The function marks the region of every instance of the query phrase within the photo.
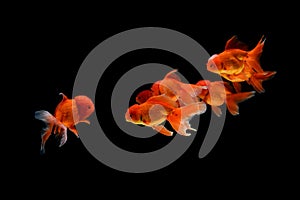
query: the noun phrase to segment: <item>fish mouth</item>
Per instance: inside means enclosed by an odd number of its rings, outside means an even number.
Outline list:
[[[127,111],[125,114],[125,120],[128,122],[132,122],[132,118],[130,117],[130,113]]]
[[[217,65],[214,60],[217,56],[217,54],[212,55],[208,60],[207,65],[207,70],[211,72],[218,73],[220,72]]]

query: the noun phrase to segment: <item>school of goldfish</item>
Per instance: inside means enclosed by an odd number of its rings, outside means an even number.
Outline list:
[[[212,111],[219,117],[223,114],[219,106],[225,104],[229,112],[233,115],[239,115],[239,108],[238,104],[253,97],[256,92],[261,93],[266,92],[262,85],[263,81],[270,79],[276,74],[276,71],[264,71],[260,64],[260,57],[262,53],[266,38],[262,37],[253,49],[249,51],[246,44],[238,40],[235,35],[226,42],[224,51],[218,54],[212,55],[208,60],[206,66],[207,70],[213,73],[219,74],[224,79],[221,81],[199,80],[196,84],[185,83],[181,81],[180,77],[176,74],[177,70],[173,70],[166,74],[163,79],[155,82],[150,89],[142,91],[136,96],[136,104],[130,106],[125,113],[125,120],[130,123],[143,125],[149,127],[162,134],[168,136],[172,136],[173,132],[162,125],[163,122],[168,121],[175,132],[184,136],[190,136],[190,131],[198,131],[190,126],[190,121],[195,115],[199,115],[205,113],[207,109],[207,105],[211,106]],[[60,93],[63,97],[62,101],[58,104],[53,115],[44,110],[36,111],[35,118],[44,122],[47,126],[42,130],[41,137],[41,154],[45,154],[45,146],[46,142],[52,133],[60,138],[60,146],[64,145],[67,140],[67,130],[69,130],[79,137],[75,125],[81,122],[90,123],[87,119],[95,110],[93,102],[86,96],[77,96],[72,99],[67,98],[64,94]],[[242,82],[246,82],[253,87],[254,91],[242,91]]]
[[[218,81],[200,80],[194,84],[183,83],[175,73],[177,70],[170,71],[163,79],[153,83],[152,87],[148,90],[141,91],[136,97],[136,103],[128,108],[125,114],[126,121],[135,124],[139,124],[150,127],[158,132],[167,136],[172,136],[173,132],[165,128],[161,123],[168,121],[174,130],[179,134],[185,136],[192,135],[187,130],[197,131],[191,127],[189,122],[193,116],[203,114],[206,110],[206,105],[210,105],[213,112],[220,117],[222,113],[219,107],[225,103],[229,112],[233,115],[239,115],[239,108],[238,104],[254,96],[256,92],[261,93],[266,92],[261,83],[271,78],[276,74],[276,71],[264,71],[260,64],[260,57],[262,53],[265,42],[264,36],[252,50],[248,50],[248,46],[244,43],[238,40],[237,36],[233,36],[226,43],[224,52],[212,55],[208,60],[206,65],[208,71],[218,74],[223,78],[223,81]],[[248,91],[242,92],[241,82],[246,82],[253,87],[254,91]]]

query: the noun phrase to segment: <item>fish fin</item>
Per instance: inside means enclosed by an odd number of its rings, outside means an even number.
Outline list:
[[[35,119],[43,121],[46,125],[47,126],[43,128],[41,132],[41,142],[40,153],[41,155],[45,154],[45,146],[46,142],[50,136],[55,122],[56,120],[53,115],[51,115],[48,111],[42,110],[35,112]]]
[[[232,82],[230,83],[226,81],[219,81],[221,85],[222,83],[223,85],[227,91],[231,92],[232,93],[236,92],[235,91],[235,89],[233,85],[235,85],[233,84],[238,82]]]
[[[168,136],[172,136],[173,134],[173,132],[168,130],[169,129],[167,129],[162,125],[158,125],[156,126],[152,126],[153,129],[162,134]]]
[[[63,146],[66,142],[67,140],[67,131],[63,131],[63,133],[61,135],[60,143],[59,147]]]
[[[151,89],[153,96],[156,95],[161,95],[160,88],[161,81],[157,81],[154,83],[153,84],[151,87]]]
[[[79,137],[78,132],[75,126],[76,125],[73,125],[69,127],[69,130],[75,134],[78,139]]]
[[[41,134],[41,142],[40,153],[41,155],[45,154],[45,146],[46,142],[50,136],[50,134],[51,136],[52,126],[49,127],[45,129],[44,128]]]
[[[168,79],[166,78],[170,79],[174,79],[178,81],[181,81],[181,79],[178,75],[174,74],[179,70],[175,69],[171,71],[165,75],[164,79]]]
[[[86,119],[87,120],[80,120],[78,123],[80,122],[85,123],[90,125],[90,121]]]
[[[141,104],[145,102],[151,97],[153,96],[153,91],[149,90],[145,90],[141,91],[141,92],[137,94],[136,98],[136,102],[139,104]]]
[[[259,60],[262,54],[264,45],[265,43],[266,37],[265,39],[264,35],[263,35],[257,44],[252,50],[248,52],[247,64],[257,72],[263,72],[263,69],[261,68]]]
[[[242,92],[241,91],[241,83],[239,82],[233,82],[233,86],[235,91],[238,93]]]
[[[206,104],[203,102],[199,102],[192,104],[188,105],[178,108],[174,109],[167,117],[167,119],[171,125],[174,130],[181,135],[185,136],[189,136],[190,134],[191,133],[186,133],[187,130],[191,130],[195,131],[197,130],[190,127],[189,121],[194,115],[198,115],[204,113],[206,110]]]
[[[52,132],[54,126],[55,126],[55,130],[54,128],[55,133],[57,132],[61,135],[63,136],[63,143],[67,142],[66,141],[67,128],[51,114],[48,111],[42,110],[35,112],[35,118],[42,121],[46,124],[46,125],[45,129],[44,127],[41,133],[41,147],[40,152],[41,154],[45,154],[45,146],[46,142],[50,136]],[[62,140],[61,143],[62,145]]]
[[[232,49],[239,49],[247,51],[248,49],[248,45],[247,45],[239,40],[235,34],[234,36],[233,36],[227,41],[225,46],[225,50]]]
[[[203,89],[207,89],[207,86],[196,85],[186,84],[181,84],[180,88],[181,89],[177,91],[176,97],[183,105],[187,105],[192,104],[198,102],[198,95],[200,95],[202,93]]]
[[[35,119],[37,119],[43,121],[45,123],[50,124],[54,124],[56,122],[56,118],[50,113],[48,111],[42,110],[37,111],[35,113],[35,117],[34,115]]]
[[[222,113],[221,109],[217,106],[211,106],[212,109],[215,114],[219,117],[223,114]]]
[[[256,58],[248,57],[246,63],[247,65],[250,69],[255,71],[255,72],[259,73],[263,72],[263,70],[258,59],[260,58],[254,57]]]
[[[275,71],[266,71],[262,73],[256,73],[253,75],[254,77],[263,81],[273,78],[274,76],[277,72]]]
[[[253,91],[249,92],[245,92],[233,94],[227,95],[226,102],[227,107],[229,111],[232,115],[237,115],[239,114],[239,110],[238,103],[242,102],[254,96],[255,92],[256,91]]]
[[[68,99],[68,98],[65,94],[61,92],[61,93],[58,94],[63,96],[62,102],[63,101],[64,101]]]
[[[251,78],[247,81],[250,85],[252,85],[255,90],[260,93],[264,93],[265,91],[262,85],[262,82],[266,80],[271,79],[276,73],[276,71],[265,71],[267,72],[257,73],[253,74]]]

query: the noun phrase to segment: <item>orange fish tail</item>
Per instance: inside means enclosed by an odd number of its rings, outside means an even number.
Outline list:
[[[67,128],[60,122],[51,114],[47,111],[43,110],[41,110],[35,112],[35,119],[43,121],[46,125],[46,127],[42,129],[41,134],[41,147],[40,152],[41,154],[45,154],[45,146],[46,142],[50,136],[54,128],[55,133],[58,132],[61,137],[60,144],[61,147],[66,141],[67,139]]]
[[[263,48],[265,43],[266,37],[265,39],[263,35],[262,37],[255,47],[255,48],[248,52],[248,55],[254,58],[259,58],[261,55],[263,51]]]
[[[262,37],[258,43],[255,48],[248,52],[247,64],[257,72],[263,72],[263,68],[262,70],[259,60],[262,54],[264,45],[266,40],[263,35]]]
[[[250,92],[246,92],[231,94],[227,95],[226,100],[226,104],[229,111],[232,115],[238,115],[239,113],[239,108],[238,104],[254,96],[255,92],[256,91],[252,91]]]
[[[265,92],[265,91],[262,85],[263,81],[271,79],[276,73],[276,71],[267,71],[265,72],[257,73],[253,74],[253,75],[248,81],[249,84],[253,86],[253,87],[257,92],[261,93]]]

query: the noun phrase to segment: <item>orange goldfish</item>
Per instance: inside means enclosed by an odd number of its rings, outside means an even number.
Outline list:
[[[93,103],[89,97],[81,95],[73,98],[75,99],[69,99],[62,93],[59,94],[63,96],[62,101],[58,104],[54,112],[54,116],[47,111],[43,110],[37,111],[35,113],[35,118],[42,121],[48,125],[42,130],[41,139],[42,139],[40,152],[43,154],[45,153],[45,144],[52,132],[59,135],[61,137],[60,144],[60,148],[67,140],[67,129],[74,133],[78,138],[79,136],[75,125],[81,122],[89,124],[91,123],[87,119],[94,111],[95,108]]]
[[[144,102],[140,104],[135,104],[128,108],[125,114],[126,121],[131,123],[144,125],[152,128],[158,132],[167,136],[172,136],[173,132],[165,128],[162,123],[167,120],[171,125],[174,130],[181,135],[186,136],[191,135],[185,131],[190,130],[196,131],[197,130],[191,127],[189,121],[194,115],[198,115],[204,113],[206,110],[206,104],[203,102],[195,102],[191,104],[181,107],[179,107],[178,103],[168,96],[164,94],[161,95],[151,97]]]
[[[136,98],[136,102],[141,103],[143,103],[148,99],[153,96],[164,94],[176,101],[181,105],[188,105],[196,102],[199,101],[197,96],[202,92],[202,89],[206,89],[207,87],[206,86],[196,85],[181,82],[181,78],[174,73],[178,71],[176,70],[172,70],[172,71],[166,74],[163,80],[158,81],[153,84],[150,90],[145,90],[139,93]]]
[[[216,81],[212,82],[208,80],[201,80],[196,83],[196,85],[207,86],[207,89],[203,89],[199,96],[205,103],[209,104],[214,112],[217,116],[221,116],[222,113],[220,108],[217,106],[222,106],[225,102],[229,112],[233,115],[237,115],[239,114],[239,110],[238,103],[242,102],[254,96],[255,92],[256,91],[234,93],[232,88],[229,84],[229,83],[221,81]]]
[[[241,88],[240,82],[246,81],[248,84],[252,85],[255,90],[260,93],[265,91],[262,85],[262,82],[271,78],[276,74],[276,71],[265,71],[261,68],[260,61],[261,54],[262,54],[265,41],[264,37],[261,38],[256,47],[249,51],[247,45],[237,39],[237,36],[234,36],[227,41],[225,46],[225,50],[219,54],[215,54],[211,56],[208,60],[207,65],[207,70],[211,72],[216,73],[228,80],[232,82],[237,92],[240,92]]]

